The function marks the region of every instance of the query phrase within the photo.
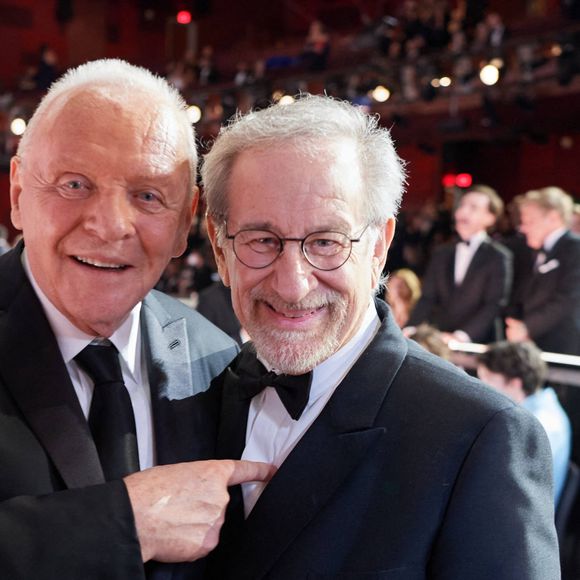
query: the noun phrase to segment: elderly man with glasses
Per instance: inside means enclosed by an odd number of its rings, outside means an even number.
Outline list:
[[[559,577],[558,549],[554,527],[549,445],[540,424],[520,407],[404,338],[385,303],[375,298],[392,238],[406,174],[387,130],[378,126],[377,119],[346,103],[326,97],[305,96],[288,106],[277,105],[237,119],[221,131],[202,169],[208,212],[208,228],[222,280],[231,287],[234,310],[252,339],[208,391],[218,413],[217,458],[242,458],[274,463],[279,469],[269,483],[245,483],[230,489],[231,498],[219,546],[210,558],[207,575],[214,578],[258,579],[341,578],[512,580],[516,578],[554,580]]]

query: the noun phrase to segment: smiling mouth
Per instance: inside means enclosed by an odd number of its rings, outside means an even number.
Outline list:
[[[130,266],[124,264],[110,263],[91,259],[79,256],[72,256],[74,260],[83,265],[97,269],[103,270],[114,271],[121,271],[126,269]]]
[[[311,316],[323,309],[324,305],[308,310],[299,310],[293,311],[291,310],[286,312],[278,310],[275,307],[268,303],[266,304],[269,308],[277,314],[289,319],[296,319]]]

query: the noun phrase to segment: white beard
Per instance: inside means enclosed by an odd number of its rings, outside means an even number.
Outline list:
[[[257,323],[250,328],[246,328],[254,344],[257,354],[277,372],[287,374],[302,374],[309,371],[328,358],[338,350],[342,342],[343,329],[346,324],[347,302],[340,294],[334,292],[316,299],[316,305],[312,299],[305,303],[290,305],[286,304],[282,305],[276,300],[256,292],[256,296],[251,296],[255,301],[266,302],[280,309],[289,310],[293,309],[300,310],[316,309],[323,305],[328,309],[329,315],[328,325],[323,329],[317,329],[311,332],[303,331],[280,330],[272,328],[265,328]]]

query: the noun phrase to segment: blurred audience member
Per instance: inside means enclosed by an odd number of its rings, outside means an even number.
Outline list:
[[[580,234],[580,204],[574,204],[573,214],[570,226],[571,231],[576,234]]]
[[[248,339],[247,334],[242,331],[241,325],[233,309],[231,294],[231,289],[223,284],[220,279],[198,293],[197,308],[198,312],[204,316],[232,338],[237,341],[240,346]]]
[[[59,77],[58,64],[58,57],[55,51],[47,44],[41,46],[39,59],[33,79],[35,84],[36,89],[44,91],[48,89],[53,82]]]
[[[502,47],[507,35],[507,30],[502,18],[498,12],[491,12],[486,15],[485,21],[488,29],[487,45],[492,49],[492,54],[495,56],[499,56],[501,52]]]
[[[0,255],[4,254],[12,248],[8,240],[9,236],[8,228],[0,223]]]
[[[416,342],[428,351],[446,360],[451,360],[451,351],[443,337],[442,333],[434,327],[424,323],[414,328],[408,333],[408,337]]]
[[[510,316],[506,320],[508,339],[512,341],[532,340],[544,351],[578,355],[580,351],[580,238],[568,229],[573,211],[573,199],[558,187],[547,187],[542,189],[529,191],[519,201],[521,225],[520,229],[526,238],[528,246],[537,251],[536,258],[518,298],[521,302],[510,306]]]
[[[217,82],[219,79],[219,74],[216,66],[214,62],[214,51],[212,45],[205,45],[202,49],[196,64],[196,70],[197,82],[199,86],[205,86],[209,84]]]
[[[310,25],[301,56],[301,61],[308,71],[322,71],[326,69],[330,50],[330,37],[324,24],[318,20],[314,20]]]
[[[546,365],[541,356],[541,351],[531,342],[514,343],[505,341],[490,345],[489,350],[480,356],[477,372],[480,379],[485,383],[506,395],[535,415],[545,429],[549,439],[553,457],[554,492],[556,505],[564,484],[571,452],[571,427],[569,419],[561,405],[554,390],[550,387],[542,388],[546,377]]]
[[[406,325],[411,312],[421,295],[421,284],[419,279],[413,271],[407,268],[403,268],[393,272],[389,277],[385,293],[385,299],[390,306],[397,324],[402,328]]]
[[[492,227],[503,210],[503,202],[496,192],[488,186],[480,185],[473,187],[463,195],[454,214],[455,226],[459,239],[456,243],[444,244],[435,250],[423,280],[422,295],[411,315],[408,325],[415,326],[426,321],[443,332],[446,341],[453,339],[464,342],[490,342],[502,337],[501,313],[507,303],[512,281],[512,265],[511,254],[506,248],[489,237],[486,231]]]

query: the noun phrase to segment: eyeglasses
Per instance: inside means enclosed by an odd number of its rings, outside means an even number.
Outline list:
[[[340,268],[350,257],[352,250],[352,244],[360,241],[368,226],[364,228],[358,238],[352,239],[340,232],[328,231],[319,231],[311,233],[303,238],[283,238],[268,230],[259,230],[251,229],[241,230],[233,235],[227,234],[227,223],[226,226],[226,238],[233,241],[233,250],[238,260],[247,267],[255,269],[260,269],[268,267],[283,253],[286,242],[299,242],[303,254],[306,259],[314,268],[325,271],[330,271]]]

